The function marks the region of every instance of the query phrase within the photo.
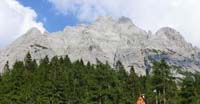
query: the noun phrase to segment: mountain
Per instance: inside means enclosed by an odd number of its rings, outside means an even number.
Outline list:
[[[82,59],[86,62],[89,61],[95,63],[97,59],[105,63],[107,61],[111,66],[115,67],[117,60],[121,61],[126,69],[128,70],[130,66],[134,66],[136,70],[136,73],[144,75],[145,73],[150,71],[151,69],[152,62],[157,61],[163,59],[169,64],[175,66],[180,67],[184,70],[187,70],[192,72],[196,71],[200,71],[200,49],[192,46],[190,43],[186,42],[180,33],[173,29],[168,27],[161,28],[154,34],[145,31],[133,24],[129,18],[123,17],[117,20],[115,20],[110,17],[99,17],[95,22],[88,25],[83,24],[71,27],[71,26],[65,27],[63,31],[61,31],[50,33],[46,32],[42,33],[36,28],[32,28],[25,34],[17,39],[11,44],[4,49],[0,50],[0,72],[3,72],[3,68],[7,60],[11,66],[18,60],[23,60],[28,51],[30,52],[33,58],[37,60],[43,58],[47,55],[51,58],[56,55],[60,57],[67,55],[73,60]]]

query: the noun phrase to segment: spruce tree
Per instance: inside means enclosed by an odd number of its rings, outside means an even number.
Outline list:
[[[115,69],[120,70],[121,69],[125,69],[122,63],[120,63],[122,62],[118,60],[116,63],[115,68]]]
[[[175,98],[175,92],[177,91],[173,91],[171,90],[176,90],[176,85],[174,81],[172,79],[172,75],[170,70],[170,66],[163,60],[159,61],[161,62],[154,62],[153,65],[153,70],[152,75],[153,73],[152,80],[152,86],[155,87],[151,90],[156,90],[156,94],[157,94],[160,100],[158,101],[161,103],[170,103],[168,102]]]
[[[29,71],[33,71],[34,69],[34,68],[31,55],[30,52],[28,52],[25,57],[24,61],[25,65],[25,69]]]
[[[180,104],[193,104],[194,102],[193,101],[195,97],[195,89],[194,84],[195,86],[195,80],[192,74],[191,73],[187,73],[185,76],[185,77],[182,82],[180,95],[181,99]]]
[[[10,72],[9,63],[8,61],[7,61],[4,67],[4,73]]]
[[[135,70],[133,66],[131,66],[130,73],[128,77],[128,87],[130,94],[131,99],[130,97],[131,101],[132,99],[131,103],[137,102],[136,101],[136,99],[141,95],[141,91],[140,86],[141,88],[139,78],[135,72]]]

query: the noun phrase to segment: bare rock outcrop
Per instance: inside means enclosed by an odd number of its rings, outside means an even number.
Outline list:
[[[42,34],[38,29],[34,28],[30,30],[25,34],[16,40],[10,45],[4,49],[0,50],[0,72],[3,72],[3,67],[7,60],[12,65],[18,60],[23,60],[23,59],[28,51],[32,54],[33,58],[37,60],[42,58],[48,55],[50,58],[54,56],[63,56],[68,55],[73,61],[78,59],[82,59],[86,62],[89,61],[95,63],[97,59],[103,62],[108,62],[111,66],[115,67],[116,62],[119,60],[123,63],[126,69],[128,70],[130,66],[134,66],[138,74],[144,75],[148,71],[149,71],[153,61],[164,59],[170,64],[176,66],[182,67],[183,69],[188,70],[192,72],[196,71],[200,71],[200,50],[189,43],[187,43],[180,33],[173,29],[168,27],[161,28],[154,34],[145,31],[139,28],[129,19],[125,17],[120,18],[119,20],[115,20],[110,17],[99,17],[95,22],[89,25],[81,25],[70,27],[72,26],[65,27],[63,31],[51,33],[46,32]]]

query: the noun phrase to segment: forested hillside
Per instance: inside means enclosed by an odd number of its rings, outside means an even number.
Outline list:
[[[0,104],[134,104],[136,100],[141,94],[145,94],[146,100],[148,104],[155,104],[157,99],[158,104],[200,104],[200,73],[191,74],[193,73],[184,73],[185,77],[178,80],[174,78],[171,72],[171,67],[163,60],[159,62],[155,62],[152,68],[152,72],[150,75],[142,76],[138,76],[135,72],[133,67],[130,67],[130,73],[126,72],[122,65],[120,61],[117,62],[116,68],[111,68],[108,64],[104,64],[97,60],[97,64],[84,63],[81,59],[74,62],[71,62],[68,56],[63,58],[53,57],[50,61],[48,57],[40,60],[38,64],[36,60],[32,60],[31,56],[28,52],[23,62],[18,61],[14,65],[12,69],[9,68],[8,61],[4,68],[5,72],[1,75],[0,80]]]

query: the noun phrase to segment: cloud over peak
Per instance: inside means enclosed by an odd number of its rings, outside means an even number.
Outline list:
[[[99,16],[111,16],[115,18],[120,18],[118,17],[125,16],[131,18],[134,23],[143,28],[147,30],[151,30],[155,32],[157,30],[161,27],[163,27],[168,26],[176,29],[182,33],[186,40],[192,43],[195,45],[200,47],[200,29],[197,27],[200,27],[200,14],[199,10],[200,10],[199,4],[200,6],[200,1],[198,0],[49,0],[49,1],[54,7],[57,11],[57,13],[59,13],[65,15],[73,14],[81,22],[89,22],[93,21]]]
[[[37,27],[39,30],[44,31],[45,31],[45,28],[43,27],[43,23],[39,22],[36,21],[37,16],[36,12],[32,9],[28,7],[25,7],[18,2],[19,1],[13,0],[1,0],[0,7],[0,39],[1,39],[0,43],[0,47],[2,47],[8,44],[15,39],[26,32],[28,30],[33,27]]]

